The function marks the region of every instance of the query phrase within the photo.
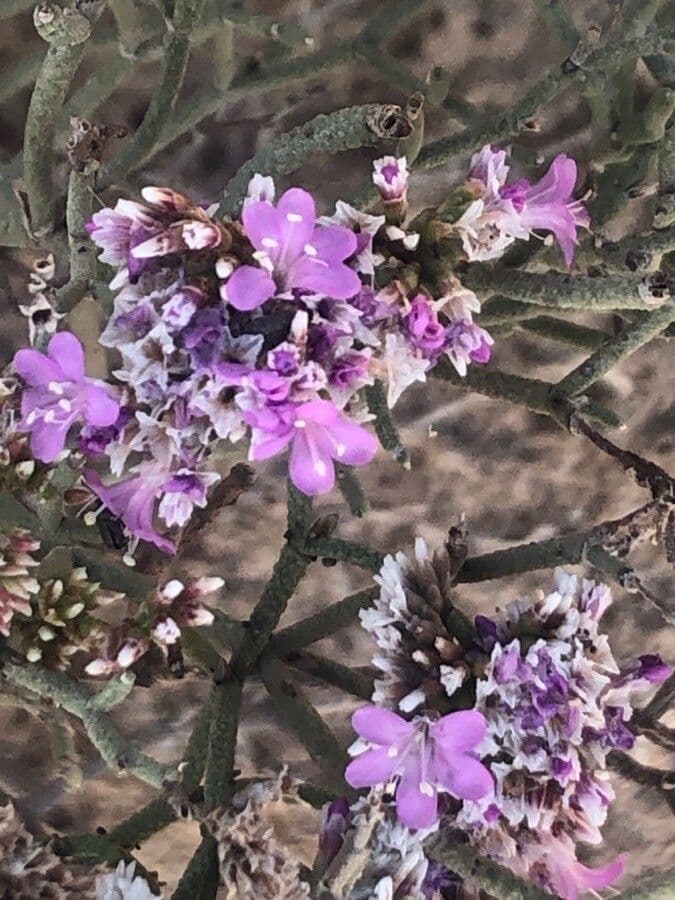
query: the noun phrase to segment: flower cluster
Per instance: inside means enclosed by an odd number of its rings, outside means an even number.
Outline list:
[[[443,564],[443,553],[431,554],[419,539],[413,561],[401,554],[386,559],[378,578],[381,593],[374,606],[361,614],[362,623],[380,647],[374,661],[385,676],[376,683],[374,699],[387,708],[368,707],[355,713],[354,726],[362,740],[356,744],[357,758],[347,767],[346,778],[353,784],[395,783],[398,818],[407,826],[427,828],[438,822],[461,830],[478,851],[565,900],[611,885],[623,872],[622,856],[595,870],[577,860],[578,843],[599,844],[608,808],[614,797],[605,766],[611,749],[631,749],[634,739],[628,724],[632,714],[631,698],[663,681],[672,671],[657,655],[646,655],[620,667],[614,659],[606,636],[599,629],[599,620],[612,601],[609,587],[556,570],[553,592],[510,604],[501,619],[476,616],[472,641],[455,642],[447,655],[448,625],[457,614],[448,601],[451,560]],[[447,764],[458,750],[469,755],[456,765],[466,784],[450,783]],[[438,805],[438,791],[445,791],[464,802]],[[437,716],[457,703],[473,709]],[[446,597],[443,616],[437,615],[441,597]],[[410,721],[391,711],[397,707]],[[480,771],[489,769],[489,784]]]
[[[152,650],[160,663],[165,659],[170,671],[177,676],[182,676],[184,670],[181,642],[181,627],[192,627],[210,625],[214,620],[214,614],[201,602],[202,598],[215,592],[223,586],[224,582],[220,577],[204,577],[188,580],[186,584],[177,579],[172,579],[156,591],[153,597],[139,606],[133,619],[124,619],[119,625],[111,627],[99,627],[89,644],[94,657],[85,666],[85,673],[94,677],[109,677],[132,668]],[[150,668],[154,659],[144,660]]]
[[[577,175],[576,163],[564,154],[557,156],[545,176],[533,185],[525,178],[506,185],[509,169],[504,150],[487,145],[472,158],[467,189],[474,198],[462,215],[454,224],[454,229],[461,238],[464,251],[469,261],[484,261],[499,258],[516,239],[527,240],[537,230],[552,232],[560,245],[567,265],[571,264],[577,243],[577,228],[587,228],[591,220],[581,202],[572,199]]]
[[[99,340],[119,358],[113,386],[85,376],[83,349],[75,336],[64,331],[51,337],[46,353],[26,348],[15,355],[14,368],[24,382],[18,430],[30,435],[33,455],[52,463],[73,443],[85,459],[85,482],[111,515],[120,519],[132,541],[145,540],[171,554],[177,545],[167,530],[181,531],[219,477],[209,466],[218,442],[248,441],[250,460],[264,460],[289,450],[290,477],[300,490],[312,496],[334,488],[336,462],[356,467],[367,464],[376,453],[377,440],[363,424],[372,416],[365,407],[362,389],[377,380],[384,382],[390,408],[412,382],[423,381],[439,360],[447,357],[462,377],[470,364],[489,362],[493,340],[474,320],[481,303],[451,272],[426,287],[424,265],[416,259],[426,231],[407,219],[408,172],[405,158],[386,157],[375,162],[373,177],[386,215],[372,215],[339,201],[333,215],[318,217],[314,198],[300,187],[287,190],[277,199],[272,178],[255,175],[238,221],[216,218],[216,207],[203,208],[169,188],[145,187],[142,203],[124,199],[94,215],[87,230],[102,251],[100,259],[117,270],[110,287],[116,292],[113,311]],[[520,182],[506,187],[505,152],[486,147],[473,159],[469,186],[479,196],[455,223],[440,224],[462,238],[468,259],[494,258],[511,240],[541,228],[555,232],[568,259],[578,225],[588,223],[582,207],[569,201],[576,171],[573,161],[560,156],[538,186]],[[475,250],[488,232],[500,234],[488,256]]]
[[[39,564],[32,554],[39,549],[40,545],[28,532],[22,529],[14,529],[7,535],[0,533],[0,634],[9,637],[13,618],[16,613],[28,618],[32,612],[31,598],[39,591],[39,583],[31,572]]]

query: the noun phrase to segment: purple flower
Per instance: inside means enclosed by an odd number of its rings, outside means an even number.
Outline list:
[[[220,479],[216,473],[201,472],[196,473],[186,469],[181,469],[173,474],[162,486],[163,496],[159,506],[159,514],[169,527],[176,526],[180,527],[184,526],[191,516],[195,506],[202,508],[206,506],[208,488]]]
[[[567,266],[571,265],[574,253],[574,247],[578,245],[577,228],[590,225],[590,217],[581,202],[572,199],[577,173],[576,162],[564,154],[560,154],[555,158],[546,174],[536,184],[531,184],[525,179],[500,189],[501,198],[511,200],[518,214],[520,223],[531,232],[535,230],[544,230],[553,232],[561,247]]]
[[[249,459],[262,460],[273,457],[291,445],[289,472],[292,482],[304,493],[313,496],[331,491],[335,483],[334,460],[350,465],[364,465],[370,462],[377,450],[377,441],[366,429],[348,418],[329,400],[313,400],[305,403],[270,406],[244,412],[244,418],[253,429]]]
[[[343,843],[346,830],[351,823],[352,815],[348,800],[344,797],[339,797],[324,808],[319,837],[319,849],[324,867],[326,869],[337,855]]]
[[[486,796],[493,790],[492,776],[472,752],[485,736],[486,720],[482,714],[473,710],[451,713],[432,723],[423,716],[408,722],[389,710],[371,705],[357,710],[352,717],[353,729],[372,747],[359,754],[347,767],[344,777],[353,788],[369,787],[398,778],[396,790],[396,808],[400,820],[411,829],[432,827],[438,820],[438,791],[447,792],[460,799],[477,800]]]
[[[83,344],[70,332],[60,332],[51,338],[46,354],[34,349],[19,349],[14,358],[14,368],[27,384],[22,395],[20,429],[31,433],[31,448],[34,456],[44,462],[51,462],[63,451],[70,427],[78,421],[92,426],[105,427],[115,424],[120,408],[103,382],[85,376]]]
[[[404,327],[412,347],[421,351],[426,357],[433,358],[440,352],[446,341],[446,334],[444,326],[440,323],[436,310],[425,296],[418,294],[411,301],[410,310],[403,320]]]
[[[133,475],[108,486],[104,485],[99,475],[93,470],[85,472],[85,481],[108,509],[123,522],[128,532],[136,538],[155,544],[159,549],[167,553],[174,554],[176,549],[174,543],[157,532],[153,524],[156,500],[161,496],[165,483],[172,477],[168,472],[159,470],[154,465],[148,465]]]
[[[623,875],[627,856],[623,854],[618,856],[608,863],[595,869],[585,866],[577,860],[574,845],[568,836],[556,838],[548,834],[541,842],[542,862],[547,870],[545,878],[539,879],[546,888],[550,889],[563,900],[576,900],[587,892],[595,893],[615,883]],[[535,865],[533,875],[537,875],[537,865]]]
[[[317,226],[315,203],[310,194],[300,188],[292,188],[284,193],[276,206],[263,200],[249,202],[243,209],[242,218],[246,232],[256,251],[255,256],[263,268],[247,265],[239,267],[221,288],[222,297],[238,310],[253,310],[275,295],[295,290],[321,294],[338,299],[346,299],[355,295],[360,289],[361,283],[357,274],[343,262],[357,250],[357,239],[353,232],[341,226]]]
[[[399,203],[406,200],[408,181],[408,174],[406,157],[397,158],[392,156],[386,156],[373,162],[373,181],[385,203]]]
[[[446,348],[445,352],[459,374],[465,377],[469,362],[485,364],[489,361],[494,341],[487,331],[476,324],[465,319],[459,318],[452,321],[446,331]]]
[[[136,280],[146,265],[146,260],[134,257],[132,250],[163,230],[163,223],[146,206],[129,200],[119,199],[114,208],[104,208],[94,214],[85,227],[91,238],[102,250],[98,259],[113,266],[128,268],[130,281]]]
[[[356,350],[347,350],[335,359],[329,373],[329,384],[337,388],[348,389],[353,392],[364,385],[372,382],[372,377],[369,373],[370,355]]]

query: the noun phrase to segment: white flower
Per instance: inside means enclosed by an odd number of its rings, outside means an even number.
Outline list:
[[[372,248],[373,238],[386,221],[385,216],[372,216],[355,208],[343,201],[337,200],[334,215],[322,217],[317,221],[321,224],[330,225],[338,224],[346,227],[358,234],[366,235],[368,239],[363,242],[364,246],[359,250],[355,257],[357,271],[370,276],[374,275],[375,259]]]
[[[140,876],[134,876],[136,862],[132,862],[127,865],[124,861],[120,861],[115,872],[97,876],[95,887],[95,900],[162,900],[162,894],[153,894],[147,881]]]
[[[255,174],[250,181],[248,186],[247,195],[244,201],[244,206],[256,201],[263,201],[273,203],[275,198],[275,185],[272,176],[264,176],[260,174]]]
[[[388,384],[387,403],[389,408],[393,408],[405,389],[413,383],[426,381],[426,373],[431,364],[429,360],[422,357],[417,357],[410,348],[402,335],[389,333],[386,337],[383,363]]]

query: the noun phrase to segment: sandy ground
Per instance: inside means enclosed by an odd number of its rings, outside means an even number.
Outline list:
[[[646,500],[645,494],[589,444],[559,430],[549,420],[432,382],[410,390],[395,414],[412,457],[412,471],[405,472],[383,453],[361,479],[373,507],[364,520],[352,520],[337,493],[322,500],[318,509],[340,511],[342,534],[384,549],[409,548],[417,534],[435,544],[462,512],[468,517],[473,554],[575,530],[624,513]],[[448,66],[456,94],[484,107],[503,108],[561,55],[559,41],[547,33],[529,3],[460,0],[410,26],[391,46],[421,77],[433,63]],[[400,93],[360,65],[315,82],[316,87],[237,103],[204,123],[190,140],[185,139],[153,162],[141,181],[188,188],[200,199],[213,198],[224,181],[267,137],[314,115],[352,102],[401,99]],[[85,783],[77,792],[66,793],[45,752],[46,730],[22,711],[0,709],[2,783],[17,793],[28,817],[64,831],[112,825],[153,795],[142,784],[106,773],[83,737],[77,738],[84,757]],[[193,563],[185,562],[184,570],[223,575],[226,581],[220,604],[230,615],[245,617],[257,599],[282,542],[284,509],[282,466],[261,465],[256,487],[221,515]],[[618,410],[628,427],[613,438],[672,470],[675,375],[669,345],[657,342],[617,367],[594,391],[596,398]],[[599,858],[630,850],[629,880],[648,870],[675,864],[675,828],[668,808],[654,792],[616,779],[618,795]],[[206,686],[190,679],[134,692],[133,701],[114,713],[119,727],[164,762],[179,758]],[[283,760],[297,776],[318,779],[318,772],[276,714],[260,685],[247,686],[237,754],[243,774],[278,769]],[[650,648],[675,661],[672,638],[653,611],[639,607],[617,588],[616,603],[606,620],[619,659]],[[497,343],[493,367],[554,380],[579,362],[582,355],[554,344],[520,337]],[[286,625],[367,584],[367,576],[341,564],[331,569],[312,567],[281,622]],[[284,4],[284,14],[298,17],[323,47],[338,36],[358,31],[366,13],[380,7],[377,3],[298,2]],[[550,113],[536,146],[549,156],[560,148],[584,158],[594,128],[586,113],[567,100]],[[181,823],[146,843],[140,858],[166,880],[168,896],[197,840],[195,825]],[[360,181],[367,170],[366,155],[353,153],[327,168],[325,160],[312,161],[302,179],[328,203]],[[549,572],[461,588],[468,610],[485,612],[537,586],[547,587]],[[14,305],[29,256],[15,256],[8,267],[10,292],[3,292],[0,355],[4,361],[22,336]],[[156,73],[147,71],[114,96],[99,118],[137,123]],[[366,664],[372,649],[356,625],[315,648],[330,656]],[[322,715],[346,742],[352,700],[316,686],[311,695]],[[26,94],[0,109],[0,139],[9,155],[18,149]],[[26,16],[0,37],[0,58],[8,61],[37,47]],[[646,551],[641,570],[661,597],[673,597],[673,578],[662,560]],[[306,809],[293,811],[297,850],[309,860],[318,814]],[[607,20],[608,4],[572,2],[576,24]],[[423,196],[430,196],[460,170],[451,168],[413,181]],[[436,137],[457,126],[438,111],[429,116],[429,136]],[[641,759],[666,766],[672,761],[640,745]],[[191,68],[190,84],[202,77],[209,60],[197,58]],[[259,57],[262,45],[246,40],[246,52]]]

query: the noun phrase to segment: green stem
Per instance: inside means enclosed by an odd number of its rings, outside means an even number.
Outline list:
[[[142,166],[150,156],[176,104],[184,79],[189,56],[191,34],[200,16],[204,0],[176,0],[171,28],[165,47],[163,68],[158,85],[154,92],[144,118],[133,139],[101,172],[101,187],[107,186]]]
[[[216,841],[209,835],[204,835],[201,843],[189,863],[181,878],[171,900],[211,900],[215,898],[218,887],[218,866]]]
[[[551,396],[559,398],[570,398],[583,393],[599,379],[609,371],[620,361],[631,355],[666,329],[675,319],[675,305],[665,304],[661,308],[652,313],[642,322],[626,328],[621,334],[607,339],[600,348],[553,387]]]
[[[341,463],[336,463],[336,469],[338,486],[351,512],[355,517],[360,518],[368,511],[369,507],[368,501],[364,493],[359,479],[354,469]]]
[[[107,764],[116,771],[129,771],[141,780],[157,788],[162,788],[165,782],[173,777],[173,770],[160,764],[134,748],[124,740],[107,717],[95,707],[95,699],[85,689],[62,673],[49,671],[34,665],[19,666],[5,661],[2,670],[2,676],[42,697],[47,698],[81,720],[89,738]]]
[[[568,428],[576,409],[570,402],[551,401],[550,392],[552,387],[550,383],[488,369],[484,370],[472,367],[465,377],[460,376],[448,361],[441,360],[432,371],[432,375],[465,390],[473,391],[495,399],[525,406],[533,412],[551,417],[563,427]],[[584,415],[611,427],[617,427],[621,422],[612,412],[596,404],[589,402],[583,407]]]
[[[656,282],[651,276],[625,275],[611,275],[603,277],[575,276],[553,271],[541,274],[510,269],[499,265],[493,266],[474,264],[468,268],[462,280],[465,285],[476,292],[482,299],[498,294],[520,301],[558,309],[581,309],[592,311],[627,309],[649,309],[649,302],[660,301]]]
[[[274,703],[275,710],[284,724],[289,724],[306,749],[312,759],[320,765],[325,774],[327,786],[343,793],[350,793],[345,787],[343,774],[347,761],[347,755],[325,722],[300,689],[295,685],[287,667],[272,655],[264,655],[260,662],[260,673],[264,684]]]
[[[395,460],[406,468],[410,468],[410,460],[408,452],[401,440],[388,407],[383,383],[377,379],[373,385],[365,386],[365,394],[370,412],[375,416],[374,427],[382,447],[393,455]]]
[[[75,11],[54,6],[37,7],[34,16],[35,25],[41,37],[50,44],[36,81],[31,98],[27,115],[24,136],[24,179],[30,213],[31,229],[36,236],[48,235],[55,227],[56,204],[54,182],[55,160],[53,148],[57,121],[71,82],[84,54],[84,46],[91,32],[91,26],[102,10],[104,1],[91,5],[91,10],[86,16]]]
[[[258,658],[268,642],[297,586],[307,569],[311,558],[305,553],[305,544],[310,525],[311,501],[289,482],[288,525],[288,538],[274,567],[272,575],[251,615],[246,634],[232,664],[233,671],[242,677],[252,671]]]
[[[604,331],[570,322],[550,316],[540,316],[518,323],[516,327],[539,336],[581,349],[592,350],[598,349],[610,336]]]
[[[570,17],[565,0],[537,0],[536,5],[550,30],[554,33],[569,52],[573,51],[579,41],[579,34]]]
[[[589,55],[584,65],[571,72],[564,72],[560,65],[553,68],[496,122],[483,120],[477,124],[455,135],[435,141],[423,148],[416,160],[416,167],[424,169],[443,164],[459,154],[473,150],[487,143],[503,141],[518,133],[523,121],[527,121],[542,107],[549,103],[571,84],[582,82],[587,78],[587,71],[607,72],[616,68],[627,55],[646,53],[658,49],[660,40],[657,35],[626,40],[620,38],[607,44]]]
[[[357,617],[360,610],[372,605],[379,593],[379,587],[373,587],[353,594],[327,607],[320,612],[306,618],[276,633],[270,642],[270,650],[278,656],[287,655],[333,634],[337,631],[352,624]]]
[[[317,557],[347,562],[371,572],[378,572],[382,565],[385,555],[355,542],[339,538],[321,538],[309,541],[307,545],[307,552]]]
[[[210,725],[206,765],[206,775],[204,791],[205,808],[209,811],[228,803],[234,792],[234,767],[238,726],[242,696],[243,684],[237,677],[230,677],[220,683],[215,683],[212,689],[210,704]]]
[[[230,216],[237,213],[246,194],[249,182],[254,174],[259,173],[276,177],[296,171],[311,157],[318,154],[334,154],[347,150],[368,146],[376,146],[403,136],[410,132],[410,124],[398,106],[376,104],[368,104],[340,109],[328,115],[321,114],[308,122],[276,138],[264,146],[240,168],[224,189],[222,211]]]
[[[333,660],[318,656],[307,651],[303,651],[289,657],[285,660],[292,668],[319,679],[337,687],[346,692],[366,700],[370,700],[373,692],[373,677],[357,670],[343,665]]]
[[[94,184],[99,165],[95,160],[87,163],[83,172],[72,170],[69,177],[66,216],[70,261],[69,281],[57,292],[57,307],[61,313],[67,313],[85,296],[96,274],[98,250],[86,231],[85,224],[92,216],[94,207]]]
[[[476,854],[469,846],[458,842],[458,838],[451,832],[443,832],[425,843],[425,852],[430,858],[442,863],[457,874],[477,885],[488,894],[501,900],[550,900],[550,894],[523,880],[508,870],[497,864]]]

